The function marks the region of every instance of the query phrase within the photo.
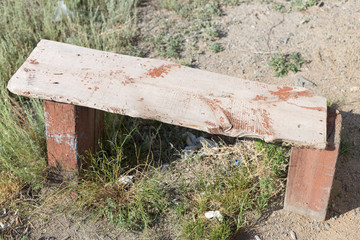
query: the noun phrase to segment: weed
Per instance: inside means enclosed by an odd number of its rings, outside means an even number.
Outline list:
[[[351,155],[354,148],[353,144],[350,141],[346,140],[345,135],[343,134],[341,134],[340,144],[339,151],[339,156],[344,156]]]
[[[270,59],[269,64],[273,69],[275,72],[275,76],[278,77],[282,77],[288,74],[289,71],[296,72],[300,71],[299,70],[306,61],[303,57],[301,57],[300,53],[294,53],[296,52],[289,54],[281,54],[279,53],[275,56]]]
[[[190,58],[191,59],[182,60],[178,63],[182,65],[184,66],[191,67],[192,67],[195,61],[194,59]]]
[[[166,36],[160,35],[156,36],[153,41],[155,49],[158,51],[159,55],[164,57],[171,58],[179,58],[180,56],[180,52],[182,51],[183,47],[183,43],[184,39],[182,35],[178,33],[179,34],[169,35],[164,35]]]
[[[284,5],[280,3],[275,2],[272,4],[272,8],[277,11],[283,13],[287,12],[288,11]]]
[[[213,53],[217,53],[225,50],[225,49],[221,44],[216,42],[212,42],[209,47]]]
[[[221,15],[220,6],[218,2],[218,1],[193,0],[180,1],[174,0],[161,0],[160,2],[160,6],[166,9],[174,11],[177,14],[188,20],[197,19],[210,19],[214,16],[219,16]]]
[[[291,2],[291,5],[295,7],[295,10],[300,11],[308,9],[310,7],[314,6],[318,4],[318,0],[295,0]]]
[[[268,206],[270,199],[278,192],[282,185],[279,180],[279,176],[283,176],[288,158],[287,159],[288,150],[276,145],[268,144],[261,142],[254,143],[248,142],[243,142],[229,148],[225,146],[218,148],[217,151],[210,151],[209,155],[201,157],[199,154],[192,157],[191,161],[182,162],[177,164],[187,164],[182,169],[190,169],[191,174],[186,181],[182,176],[182,194],[183,198],[191,200],[185,208],[187,210],[179,212],[183,214],[183,236],[188,239],[228,239],[234,231],[242,227],[246,224],[245,212],[254,211],[261,212],[264,208]],[[210,210],[219,210],[223,216],[223,222],[216,219],[205,219],[204,213]],[[233,161],[241,159],[241,165],[235,165]],[[187,181],[192,184],[184,184]]]

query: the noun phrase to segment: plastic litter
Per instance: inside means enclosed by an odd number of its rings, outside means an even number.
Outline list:
[[[4,223],[0,222],[0,228],[3,230],[7,228],[9,226],[6,224],[2,224]]]
[[[134,176],[123,176],[119,178],[118,181],[119,182],[126,185],[127,184],[131,184],[133,181]]]
[[[215,218],[220,221],[224,220],[223,219],[223,217],[220,212],[221,211],[208,211],[205,213],[205,217],[209,219]]]
[[[58,22],[62,21],[64,17],[69,19],[74,15],[73,12],[74,11],[69,10],[63,0],[59,1],[58,2],[57,7],[55,9],[53,18],[53,22]]]
[[[193,155],[194,151],[198,150],[204,147],[205,148],[214,148],[217,146],[216,143],[210,140],[203,137],[197,137],[193,134],[189,132],[185,132],[186,137],[187,135],[186,142],[188,146],[186,147],[185,148],[183,153],[186,158],[190,157]]]

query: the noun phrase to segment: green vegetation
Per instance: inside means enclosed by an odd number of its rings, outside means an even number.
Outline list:
[[[291,71],[297,73],[299,70],[306,61],[303,57],[301,57],[300,53],[294,53],[296,52],[289,54],[283,54],[279,53],[275,56],[270,59],[269,64],[273,69],[275,72],[275,76],[278,77],[282,77],[288,74],[290,70]]]
[[[261,0],[261,2],[272,4],[272,8],[277,11],[283,13],[289,13],[295,11],[302,11],[306,10],[311,7],[315,6],[320,2],[317,0]]]
[[[224,49],[224,48],[220,43],[214,42],[210,44],[210,49],[211,49],[213,53],[217,53],[223,51]]]
[[[292,6],[294,6],[295,10],[300,11],[308,9],[310,7],[314,6],[318,4],[318,0],[295,0],[291,2]]]
[[[221,145],[213,149],[203,148],[189,158],[179,158],[168,166],[156,166],[148,162],[132,165],[128,158],[135,149],[127,149],[123,146],[136,144],[136,142],[131,143],[143,130],[137,123],[137,129],[123,136],[121,141],[114,145],[115,140],[108,142],[113,155],[102,152],[93,157],[92,167],[83,173],[78,185],[71,186],[64,193],[77,192],[72,212],[76,209],[79,217],[83,216],[84,209],[96,216],[104,216],[109,222],[127,230],[148,232],[151,228],[168,218],[174,226],[174,234],[189,239],[227,239],[239,229],[252,223],[257,219],[273,198],[283,189],[288,159],[288,149],[274,144],[269,144],[259,141],[242,141],[232,145]],[[219,210],[223,219],[205,219],[205,212]],[[148,139],[154,139],[158,133],[154,132]],[[130,176],[131,181],[120,180]],[[147,144],[135,147],[140,149]],[[158,239],[155,235],[151,239]],[[142,154],[139,150],[140,160]]]
[[[181,157],[178,150],[186,146],[182,136],[186,130],[152,121],[145,121],[106,113],[106,135],[100,151],[90,156],[92,167],[81,172],[77,184],[66,182],[55,193],[40,195],[40,190],[46,182],[45,124],[41,100],[10,95],[6,88],[7,82],[28,56],[41,38],[49,39],[101,50],[140,56],[152,51],[163,57],[177,59],[184,65],[190,66],[194,64],[195,56],[205,51],[204,45],[215,53],[225,50],[217,41],[221,35],[221,30],[213,23],[214,18],[222,15],[221,6],[244,3],[236,0],[210,1],[200,0],[190,1],[161,0],[161,6],[184,21],[173,27],[175,20],[171,18],[167,23],[157,27],[152,35],[140,35],[138,12],[139,0],[69,0],[64,2],[71,13],[60,15],[59,19],[54,19],[54,10],[57,5],[56,1],[35,0],[31,1],[4,0],[0,4],[0,205],[9,206],[11,200],[19,198],[21,191],[31,192],[34,204],[20,210],[19,214],[26,216],[35,208],[39,211],[49,205],[55,211],[67,212],[77,221],[91,216],[94,220],[105,219],[123,229],[142,231],[144,235],[157,224],[164,222],[172,224],[174,235],[190,239],[226,239],[239,229],[251,223],[270,203],[273,197],[281,190],[287,162],[287,148],[261,142],[240,142],[234,145],[221,144],[216,149],[202,149],[189,158]],[[206,219],[203,214],[210,210],[220,210],[224,220]],[[10,207],[15,211],[22,204],[20,199]],[[130,177],[130,182],[121,182],[125,177]],[[166,20],[160,19],[161,24]],[[300,60],[289,59],[296,62]]]

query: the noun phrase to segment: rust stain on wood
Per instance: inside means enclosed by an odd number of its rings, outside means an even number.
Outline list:
[[[312,92],[308,91],[301,91],[297,92],[295,91],[291,91],[294,89],[291,87],[286,86],[282,87],[277,87],[278,91],[269,91],[271,95],[279,97],[278,98],[278,100],[287,101],[288,99],[292,99],[302,97],[313,97],[314,95]]]
[[[256,97],[252,100],[256,101],[263,100],[261,101],[265,101],[269,98],[261,95],[256,95]]]
[[[25,73],[26,72],[29,72],[30,70],[28,68],[24,68]]]
[[[120,74],[124,72],[123,70],[118,70],[114,71],[110,71],[110,76],[114,75],[115,74]]]
[[[216,124],[213,123],[208,121],[205,121],[206,124],[212,127],[216,127]]]
[[[148,70],[146,74],[146,75],[151,77],[154,78],[160,77],[164,77],[164,75],[168,74],[171,68],[176,67],[181,68],[181,65],[177,64],[170,64],[166,65],[164,64],[159,67],[156,67]]]
[[[30,61],[30,64],[35,64],[35,65],[40,63],[35,59],[30,59],[29,63]]]
[[[145,98],[140,98],[138,101],[142,102],[144,99]]]
[[[251,108],[254,118],[252,123],[250,116],[250,113],[243,111],[242,114],[243,118],[238,118],[234,116],[234,114],[220,106],[214,101],[207,99],[203,97],[198,97],[202,100],[207,103],[219,121],[218,126],[208,121],[204,122],[209,126],[208,131],[213,134],[223,134],[227,135],[226,133],[234,130],[236,132],[250,132],[255,133],[259,135],[273,135],[274,132],[271,126],[272,124],[272,120],[269,113],[266,109],[257,109]],[[217,116],[220,112],[224,115]],[[247,120],[245,119],[250,118]]]
[[[96,91],[100,88],[96,86],[94,89],[94,91]]]
[[[322,107],[313,107],[299,106],[302,108],[312,110],[322,111],[326,111],[326,109]]]
[[[134,78],[128,77],[130,76],[124,76],[125,80],[126,81],[122,81],[122,84],[125,86],[132,83],[136,83],[135,82]]]

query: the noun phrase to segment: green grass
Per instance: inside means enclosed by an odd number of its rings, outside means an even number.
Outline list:
[[[225,145],[215,149],[204,149],[190,158],[181,158],[173,162],[171,166],[166,168],[146,163],[139,164],[131,168],[124,168],[121,163],[131,151],[122,153],[120,159],[118,155],[103,157],[94,157],[93,167],[82,175],[79,185],[74,186],[70,189],[77,192],[79,197],[74,204],[81,215],[85,209],[94,216],[104,216],[110,222],[124,229],[135,231],[141,231],[145,234],[166,218],[170,218],[178,231],[172,234],[188,239],[226,239],[232,236],[238,229],[253,223],[254,218],[247,217],[250,213],[258,218],[282,188],[288,159],[288,149],[272,144],[262,142],[244,141],[232,146]],[[205,212],[211,210],[219,210],[223,216],[223,220],[209,219],[204,218]],[[113,145],[114,151],[121,150],[124,143],[131,145],[131,136],[127,134],[117,146]],[[130,176],[135,176],[130,184],[123,184],[118,181],[119,176]],[[241,165],[235,165],[235,160],[240,161]],[[118,170],[118,174],[114,174],[114,169]],[[135,130],[130,133],[136,135]]]
[[[135,55],[141,55],[136,46],[137,34],[137,12],[136,7],[140,1],[132,0],[114,1],[116,0],[102,1],[95,0],[83,1],[79,0],[65,1],[66,5],[74,14],[69,18],[64,18],[59,22],[53,22],[53,16],[57,1],[36,0],[28,1],[5,0],[0,2],[0,133],[0,184],[10,183],[0,189],[0,202],[3,207],[19,195],[19,191],[30,191],[32,196],[43,186],[45,179],[46,158],[45,129],[43,109],[41,100],[24,98],[12,95],[6,90],[7,82],[25,60],[41,38],[64,42],[97,49]],[[25,214],[33,208],[29,206],[20,209],[19,214]],[[21,207],[15,203],[14,208]]]
[[[45,166],[44,139],[45,127],[41,100],[27,99],[16,97],[15,101],[7,95],[6,83],[20,66],[41,38],[65,42],[82,46],[109,51],[120,52],[131,54],[135,48],[134,44],[136,37],[136,11],[135,6],[140,2],[136,0],[116,1],[81,1],[65,1],[69,9],[75,12],[72,18],[65,18],[60,22],[53,22],[53,14],[56,6],[56,2],[42,0],[26,1],[5,0],[0,3],[0,33],[0,85],[0,118],[1,122],[0,129],[0,171],[11,171],[21,178],[24,182],[36,185],[42,183],[42,170]]]
[[[292,6],[296,9],[294,10],[300,11],[305,10],[309,8],[318,4],[318,0],[295,0],[291,1]]]
[[[190,158],[179,157],[177,149],[182,149],[186,146],[182,136],[187,130],[153,121],[146,121],[106,113],[106,136],[100,151],[90,156],[92,167],[80,173],[78,185],[67,183],[53,195],[42,196],[37,200],[36,207],[28,205],[19,213],[27,215],[34,209],[53,208],[83,220],[89,216],[96,221],[104,219],[120,228],[150,234],[156,224],[168,221],[173,225],[173,235],[190,239],[226,239],[239,229],[251,223],[253,214],[258,217],[282,188],[287,160],[287,150],[277,145],[245,142],[232,146],[222,145],[217,149],[203,149]],[[0,3],[0,187],[0,204],[6,204],[17,196],[22,189],[39,190],[45,182],[46,155],[45,146],[45,127],[42,104],[40,100],[10,96],[6,89],[7,82],[28,56],[40,39],[44,38],[101,50],[140,56],[151,50],[163,57],[181,59],[186,55],[188,60],[180,60],[182,64],[190,66],[194,64],[194,55],[204,51],[197,44],[203,40],[213,53],[225,50],[217,41],[222,34],[212,20],[222,15],[222,6],[242,4],[244,1],[207,1],[203,0],[187,1],[163,0],[160,6],[185,20],[185,24],[174,28],[171,21],[151,37],[139,35],[138,18],[138,0],[71,0],[65,2],[72,15],[57,22],[52,21],[56,2],[43,0],[25,1],[5,0]],[[219,210],[224,217],[223,221],[204,218],[205,211]],[[122,184],[118,179],[125,176],[134,176],[131,184]],[[150,42],[150,48],[144,52],[138,45],[139,41]],[[187,47],[192,48],[194,52],[183,54]],[[63,205],[65,199],[69,199],[69,205]],[[241,165],[235,165],[235,160],[241,161]],[[169,168],[161,165],[170,162]],[[157,239],[156,233],[152,238]],[[14,208],[21,207],[15,204]]]
[[[213,53],[217,53],[225,50],[225,49],[220,43],[214,42],[210,44],[210,48]]]
[[[290,71],[297,73],[299,70],[306,61],[305,60],[299,53],[294,52],[290,54],[283,54],[279,53],[271,58],[269,62],[269,65],[273,68],[276,77],[282,77],[287,75]]]

